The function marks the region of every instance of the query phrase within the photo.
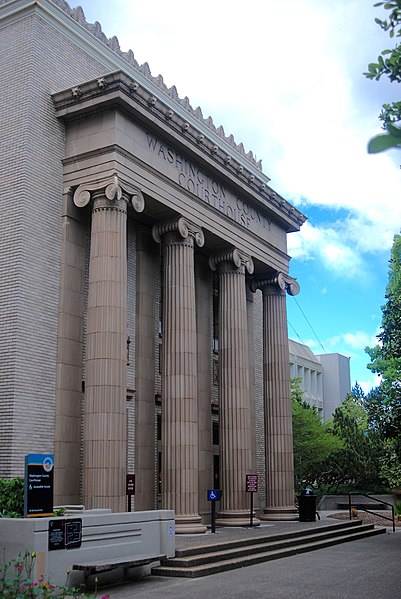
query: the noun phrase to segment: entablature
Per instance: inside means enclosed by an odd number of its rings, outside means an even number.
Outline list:
[[[160,143],[182,153],[218,178],[237,193],[246,194],[254,205],[263,208],[287,233],[297,231],[306,219],[304,215],[278,194],[268,185],[269,179],[259,170],[250,163],[245,166],[240,154],[230,150],[223,139],[219,139],[199,121],[196,126],[164,103],[146,88],[122,71],[118,71],[54,94],[53,99],[58,116],[66,122],[76,121],[102,111],[114,109],[123,112],[135,121],[139,122],[153,134]]]

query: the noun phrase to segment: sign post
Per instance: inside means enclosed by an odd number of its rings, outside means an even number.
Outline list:
[[[53,516],[53,486],[54,458],[54,454],[27,454],[25,458],[24,500],[24,517],[40,517]]]
[[[250,501],[250,527],[253,527],[253,494],[258,491],[258,475],[256,474],[247,474],[246,477],[246,492],[247,492],[251,494]]]
[[[211,489],[207,491],[207,498],[211,503],[211,509],[212,507],[211,516],[211,531],[214,535],[215,531],[215,509],[216,501],[220,500],[221,496],[221,490],[217,489]]]
[[[128,499],[128,512],[131,512],[131,497],[135,495],[135,474],[127,474],[126,477],[126,492]]]

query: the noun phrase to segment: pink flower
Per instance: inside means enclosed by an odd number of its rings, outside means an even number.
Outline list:
[[[104,594],[101,599],[110,599],[110,595],[108,594]]]
[[[24,591],[28,589],[28,588],[25,584],[21,584],[20,587],[21,590]]]

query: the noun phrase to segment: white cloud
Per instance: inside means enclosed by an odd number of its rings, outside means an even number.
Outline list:
[[[288,237],[288,249],[291,256],[300,260],[308,260],[317,259],[321,261],[325,267],[338,274],[352,278],[357,274],[361,277],[365,269],[362,258],[355,250],[355,245],[348,244],[344,241],[341,229],[332,227],[322,228],[313,225],[307,221],[302,227],[300,232],[292,234]]]
[[[371,335],[363,331],[358,331],[354,332],[344,333],[341,337],[347,346],[355,350],[362,350],[366,347],[371,347],[377,344],[377,340],[375,335]]]
[[[357,381],[360,386],[365,394],[367,394],[374,388],[380,385],[380,377],[377,376],[372,374],[372,378],[369,380],[363,380]]]

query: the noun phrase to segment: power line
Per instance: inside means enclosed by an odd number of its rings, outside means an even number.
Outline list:
[[[319,344],[322,348],[325,354],[327,352],[319,338],[317,334],[313,328],[310,322],[299,304],[294,295],[293,298],[295,302],[305,319],[314,335]]]
[[[298,333],[295,329],[288,320],[288,325],[293,331],[298,338],[301,342],[303,345],[304,343],[302,339]]]

